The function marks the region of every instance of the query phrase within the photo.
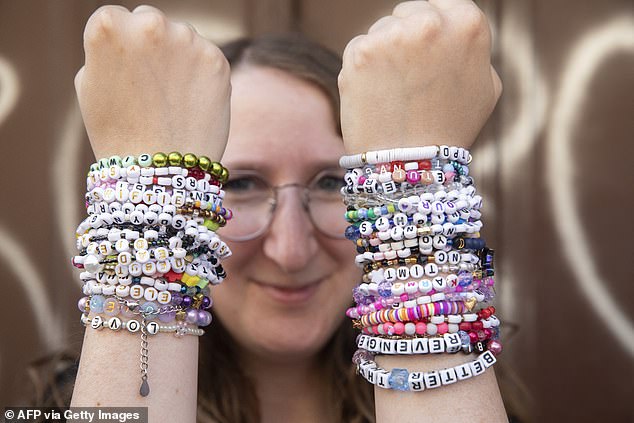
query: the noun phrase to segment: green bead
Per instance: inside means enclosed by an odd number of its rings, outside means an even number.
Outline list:
[[[367,217],[370,219],[376,219],[376,214],[375,216],[374,209],[372,208],[368,208],[367,213]]]
[[[184,167],[188,168],[192,168],[197,166],[198,161],[197,156],[191,153],[188,153],[183,156],[183,163]]]
[[[152,157],[148,154],[140,154],[138,158],[138,162],[139,166],[144,167],[148,167],[152,165]]]
[[[170,152],[168,156],[168,161],[170,166],[181,166],[183,157],[179,152]]]
[[[137,164],[135,156],[129,155],[127,156],[125,156],[122,161],[122,165],[123,167],[127,167]]]
[[[210,230],[215,232],[219,227],[219,224],[216,222],[210,219],[206,219],[203,224],[206,227]]]
[[[163,167],[167,166],[168,161],[168,157],[165,153],[159,152],[154,154],[152,158],[152,162],[155,167]]]
[[[220,182],[221,183],[225,184],[229,177],[229,170],[223,167],[219,180]]]
[[[223,167],[222,166],[219,162],[212,162],[209,170],[211,174],[217,178],[220,178],[222,171]]]
[[[199,156],[198,159],[198,165],[200,168],[200,169],[204,171],[208,171],[210,166],[211,166],[211,161],[208,157],[204,156]]]

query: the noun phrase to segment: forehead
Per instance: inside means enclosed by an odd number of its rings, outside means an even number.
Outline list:
[[[325,94],[317,87],[279,70],[260,67],[245,67],[234,72],[232,78],[231,123],[229,140],[222,163],[230,169],[246,169],[259,171],[266,176],[279,179],[308,177],[326,167],[336,167],[340,156],[344,153],[342,140],[337,132],[330,104]]]

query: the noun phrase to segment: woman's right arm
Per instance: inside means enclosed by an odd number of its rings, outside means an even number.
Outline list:
[[[121,6],[106,6],[99,9],[90,17],[84,33],[85,65],[78,73],[75,82],[80,107],[95,158],[175,151],[207,156],[218,162],[224,151],[228,135],[230,86],[229,66],[219,49],[201,37],[187,25],[168,21],[160,11],[148,6],[141,6],[131,12]],[[170,421],[191,422],[196,421],[198,344],[196,335],[177,338],[172,334],[160,333],[149,338],[149,361],[148,378],[150,393],[144,397],[138,392],[141,384],[140,353],[141,346],[140,333],[132,334],[126,331],[96,330],[87,327],[71,406],[134,406],[149,407],[150,422]]]

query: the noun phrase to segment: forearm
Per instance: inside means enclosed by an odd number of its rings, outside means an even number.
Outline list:
[[[426,389],[422,392],[403,392],[375,387],[375,399],[377,423],[418,423],[447,421],[502,422],[508,421],[495,376],[494,365],[478,376],[449,385],[444,385],[438,388]],[[418,356],[407,356],[403,355],[393,356],[384,355],[376,357],[376,363],[384,369],[404,368],[411,372],[424,372],[453,367],[473,360],[476,355],[449,354]]]
[[[160,333],[152,336],[149,340],[149,359],[148,380],[151,393],[145,397],[138,394],[141,382],[140,361],[140,334],[113,332],[106,328],[98,331],[88,327],[85,333],[79,368],[72,399],[71,407],[106,407],[123,406],[148,407],[149,421],[156,422],[196,422],[198,348],[198,338],[194,336],[186,336],[179,339],[168,333]]]

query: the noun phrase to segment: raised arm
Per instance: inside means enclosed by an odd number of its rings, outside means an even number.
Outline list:
[[[132,12],[120,6],[100,7],[90,18],[84,33],[85,65],[77,74],[75,82],[79,103],[86,128],[96,158],[176,151],[206,156],[215,161],[220,161],[228,137],[230,88],[229,66],[218,48],[200,36],[188,25],[168,21],[160,11],[148,6],[140,6]],[[140,333],[129,333],[125,330],[94,329],[86,328],[79,369],[72,400],[72,406],[148,406],[150,421],[191,422],[196,421],[198,344],[197,336],[175,337],[173,333],[158,333],[149,339],[149,396],[140,395]]]
[[[397,5],[391,15],[380,19],[364,34],[352,39],[345,50],[339,82],[342,108],[341,112],[344,141],[348,154],[399,147],[442,145],[470,147],[493,110],[502,90],[501,82],[490,62],[491,36],[487,20],[481,10],[470,0],[406,1]],[[499,421],[507,420],[492,367],[481,376],[422,392],[401,392],[391,389],[375,388],[377,422]],[[472,360],[468,355],[459,354],[378,355],[375,362],[384,369],[401,368],[424,372],[456,366]]]

